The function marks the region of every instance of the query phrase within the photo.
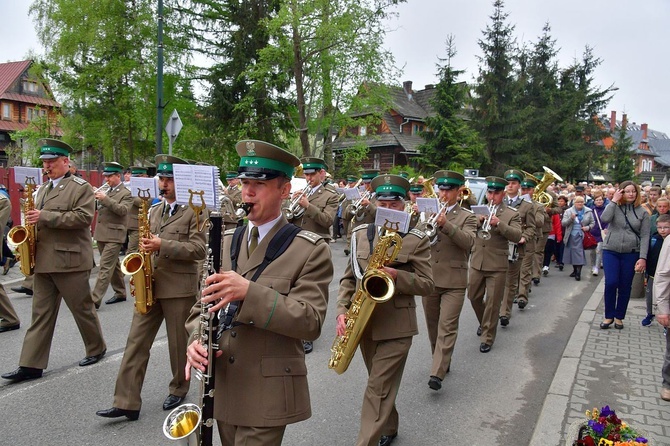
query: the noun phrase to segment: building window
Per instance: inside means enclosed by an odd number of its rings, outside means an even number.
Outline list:
[[[30,122],[36,119],[38,116],[36,109],[28,107],[26,113],[26,119],[29,123]]]
[[[373,169],[380,170],[381,168],[381,157],[380,153],[375,153],[373,156]]]
[[[7,120],[11,120],[11,104],[7,103],[3,103],[2,106],[2,119]]]
[[[360,126],[359,135],[360,136],[366,136],[367,134],[367,127],[365,126]]]
[[[38,91],[38,87],[36,82],[30,81],[24,81],[22,85],[23,85],[23,88],[24,92],[37,93]]]

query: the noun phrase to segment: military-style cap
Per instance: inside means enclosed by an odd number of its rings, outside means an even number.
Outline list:
[[[354,182],[354,183],[358,181],[358,177],[354,175],[347,175],[347,182]]]
[[[372,190],[375,191],[378,200],[397,200],[406,198],[410,185],[408,180],[398,175],[387,174],[376,176],[372,181],[371,186]]]
[[[106,176],[108,175],[117,174],[121,174],[124,170],[123,166],[116,162],[106,162],[102,164],[104,165],[104,166],[102,174]]]
[[[72,149],[69,145],[64,142],[60,140],[48,138],[38,140],[38,144],[40,148],[40,156],[39,158],[44,160],[53,159],[57,158],[61,156],[69,156]]]
[[[305,157],[300,159],[303,166],[303,172],[310,174],[318,171],[322,169],[327,169],[325,161],[319,158],[313,157]]]
[[[361,177],[364,183],[370,183],[373,179],[379,175],[379,170],[375,169],[367,169],[362,171]]]
[[[487,185],[487,190],[492,192],[495,191],[500,191],[504,190],[508,183],[508,181],[500,177],[493,176],[489,176],[485,178]]]
[[[409,179],[409,173],[405,171],[401,171],[400,170],[399,175],[402,177],[406,179]]]
[[[522,171],[514,169],[509,169],[511,170],[507,170],[504,174],[504,178],[509,181],[515,181],[513,180],[519,181],[520,184],[524,179],[525,175]]]
[[[184,160],[173,156],[160,154],[155,156],[155,161],[157,165],[156,172],[159,177],[173,178],[173,164],[189,164]]]
[[[130,169],[131,175],[147,175],[148,173],[148,169],[147,167],[139,166],[131,166]]]
[[[526,176],[524,179],[521,183],[521,187],[524,188],[534,188],[537,186],[537,182],[535,178]]]
[[[424,189],[424,185],[420,183],[412,183],[410,186],[410,187],[409,191],[413,193],[418,194],[422,193]]]
[[[575,191],[583,192],[585,190],[584,186],[576,186],[575,189]]]
[[[238,172],[234,171],[227,171],[226,174],[226,180],[236,179],[238,176]]]
[[[290,179],[294,173],[294,169],[300,164],[300,160],[294,155],[272,144],[257,140],[244,140],[236,143],[236,151],[241,158],[240,163],[238,168],[239,178],[244,178],[260,180],[269,180],[280,176],[284,176]]]
[[[447,190],[456,189],[460,188],[465,182],[465,176],[457,172],[445,170],[441,170],[434,173],[435,182],[439,189]]]

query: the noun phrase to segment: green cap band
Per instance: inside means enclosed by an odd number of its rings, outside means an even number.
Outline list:
[[[464,182],[457,178],[447,177],[441,177],[436,179],[436,185],[453,185],[460,186],[464,184]]]
[[[106,173],[118,173],[122,172],[123,169],[116,166],[105,166],[103,172]]]
[[[157,173],[168,172],[173,172],[173,164],[171,163],[159,163],[158,167],[157,168]]]
[[[538,184],[534,181],[530,179],[523,179],[525,180],[521,182],[521,187],[526,188],[535,188],[537,185]]]
[[[347,182],[356,182],[358,179],[358,177],[354,176],[347,176]]]
[[[282,162],[267,158],[257,157],[241,157],[239,167],[246,167],[261,168],[273,170],[278,171],[284,174],[289,178],[293,177],[294,172],[294,168],[288,164]]]
[[[318,170],[325,169],[325,167],[323,164],[319,163],[303,163],[303,170],[313,169]]]
[[[392,184],[384,184],[382,185],[377,187],[375,191],[379,196],[379,194],[392,193],[396,193],[404,197],[406,194],[406,189],[401,186],[396,185]]]
[[[52,154],[62,156],[69,156],[69,152],[67,149],[59,147],[49,146],[42,146],[40,149],[40,153],[43,154]]]
[[[140,174],[145,174],[149,171],[145,168],[132,168],[131,170],[131,174],[135,175]]]

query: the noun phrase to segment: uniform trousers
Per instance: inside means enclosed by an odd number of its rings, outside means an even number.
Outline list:
[[[20,321],[18,316],[3,286],[0,283],[0,317],[2,320],[0,323],[0,327],[7,327],[19,325]]]
[[[365,331],[361,340],[361,352],[369,375],[361,412],[361,424],[356,444],[358,446],[377,446],[382,435],[392,435],[397,434],[399,425],[399,416],[395,406],[395,402],[409,351],[412,343],[412,337],[407,337],[377,341],[372,340],[369,327]]]
[[[435,292],[427,296],[423,296],[422,300],[430,344],[433,357],[430,375],[444,379],[450,364],[452,355],[457,338],[460,314],[464,303],[466,288],[452,289],[435,287]]]
[[[99,268],[95,285],[92,294],[94,303],[99,306],[111,282],[114,295],[122,298],[126,298],[126,291],[124,279],[124,275],[120,268],[119,255],[123,245],[122,243],[112,242],[102,242],[98,241],[97,244],[100,255]]]
[[[128,229],[127,234],[128,239],[128,243],[126,252],[128,253],[139,252],[139,231],[136,229]]]
[[[222,446],[280,446],[285,432],[286,426],[267,427],[259,427],[237,426],[226,424],[217,420],[217,426]]]
[[[516,262],[508,261],[508,269],[506,275],[504,299],[501,304],[500,316],[511,317],[511,310],[513,306],[514,298],[518,296],[518,299],[522,299],[527,301],[527,289],[525,290],[519,286],[519,282],[522,268],[522,264],[527,257],[531,257],[533,256],[523,256],[519,252],[519,257]]]
[[[157,300],[150,312],[144,315],[134,312],[125,350],[116,382],[113,407],[129,410],[140,410],[142,402],[141,392],[153,342],[162,323],[165,319],[172,376],[169,386],[169,394],[184,398],[188,392],[190,383],[185,378],[186,354],[188,335],[185,323],[196,300],[195,296],[177,298],[161,299]]]
[[[91,296],[91,292],[89,282],[90,270],[65,273],[34,273],[34,293],[32,301],[32,320],[25,337],[19,363],[19,366],[43,369],[47,367],[50,350],[57,317],[61,301],[63,299],[72,314],[84,342],[87,356],[99,355],[107,349],[103,338],[101,326]]]
[[[469,280],[468,295],[482,330],[480,338],[480,342],[490,345],[494,343],[497,331],[498,319],[501,305],[504,295],[506,276],[506,271],[481,271],[474,268],[470,268],[469,273]]]
[[[546,246],[549,234],[545,233],[544,235],[538,237],[535,242],[535,257],[533,265],[532,274],[532,278],[540,278],[544,258],[545,246]]]
[[[537,242],[534,240],[526,244],[524,256],[517,261],[522,263],[521,264],[519,283],[519,298],[524,298],[528,301],[528,291],[530,287],[532,279],[539,277],[541,269],[537,263],[538,258],[537,255]],[[536,276],[536,267],[538,268]]]
[[[611,319],[615,318],[621,320],[625,318],[627,308],[631,294],[632,283],[635,275],[634,267],[639,257],[639,252],[624,253],[620,253],[609,250],[603,250],[603,266],[605,278],[604,303],[605,303],[605,319]]]

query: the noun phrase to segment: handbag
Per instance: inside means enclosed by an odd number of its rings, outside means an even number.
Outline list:
[[[586,250],[593,249],[597,247],[598,243],[595,237],[589,232],[584,232],[583,235],[584,235],[583,240],[583,248]]]

